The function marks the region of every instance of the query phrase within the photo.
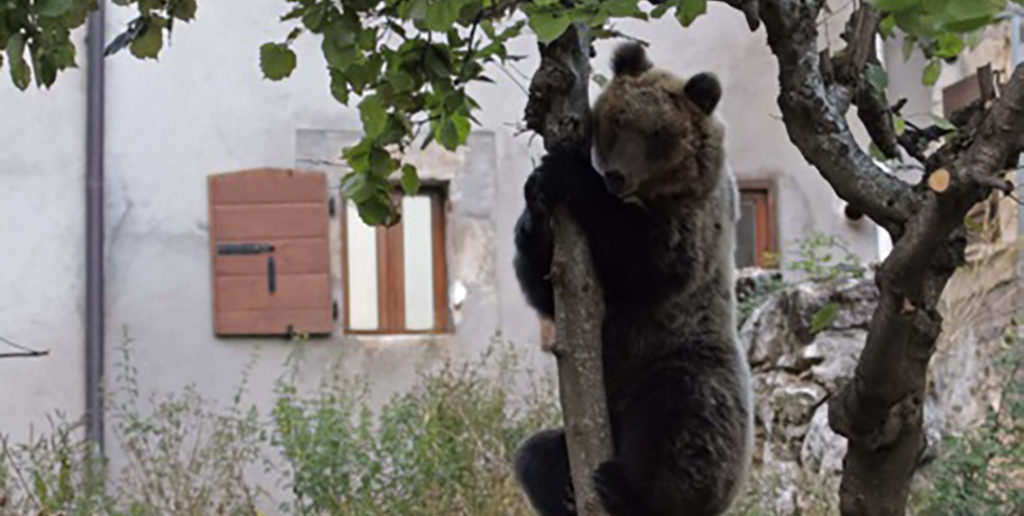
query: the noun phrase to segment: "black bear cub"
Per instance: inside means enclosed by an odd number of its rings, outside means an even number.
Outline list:
[[[589,156],[567,152],[547,155],[525,185],[526,208],[517,221],[515,271],[528,302],[545,316],[552,317],[555,309],[548,274],[552,256],[551,207],[563,204],[584,230],[604,294],[603,361],[615,456],[600,466],[592,481],[607,511],[614,516],[710,516],[725,513],[742,485],[751,458],[752,416],[749,368],[736,336],[733,255],[737,197],[734,180],[724,163],[723,128],[713,113],[721,96],[721,85],[712,74],[700,74],[684,81],[650,65],[641,46],[627,43],[617,49],[612,61],[615,76],[595,102],[593,145]],[[516,476],[536,510],[543,516],[575,515],[564,432],[556,429],[538,433],[521,445],[515,460]]]

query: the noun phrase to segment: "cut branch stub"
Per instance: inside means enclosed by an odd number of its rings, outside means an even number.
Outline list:
[[[531,80],[525,119],[528,128],[543,136],[545,149],[549,151],[564,150],[582,150],[588,148],[590,140],[588,82],[590,74],[589,53],[589,40],[585,35],[586,29],[581,26],[569,26],[563,35],[548,45],[540,45],[542,58],[540,67]]]
[[[933,171],[928,177],[928,184],[931,190],[939,194],[946,192],[948,190],[951,180],[951,175],[948,169],[944,168]]]

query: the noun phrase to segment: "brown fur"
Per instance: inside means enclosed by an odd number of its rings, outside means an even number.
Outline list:
[[[525,190],[527,206],[516,225],[516,274],[530,303],[549,318],[555,309],[549,276],[553,237],[549,218],[551,207],[559,202],[567,207],[586,235],[606,305],[602,336],[604,377],[615,446],[615,458],[602,464],[592,479],[604,506],[610,516],[719,516],[738,494],[749,464],[752,444],[752,413],[749,368],[737,341],[733,286],[735,221],[738,215],[734,180],[724,163],[723,128],[712,114],[722,92],[719,82],[710,74],[699,74],[685,81],[649,65],[641,46],[627,46],[617,50],[612,65],[618,72],[594,104],[594,141],[590,159],[576,154],[549,154],[529,178]],[[568,475],[568,457],[561,429],[538,433],[523,444],[516,457],[516,475],[537,511],[544,516],[571,516],[575,513]]]

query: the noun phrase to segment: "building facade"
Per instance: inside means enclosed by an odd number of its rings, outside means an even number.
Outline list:
[[[300,64],[290,79],[278,83],[262,79],[258,64],[259,45],[280,38],[283,3],[277,0],[201,2],[196,22],[179,26],[158,61],[141,62],[122,52],[106,60],[105,114],[105,365],[109,372],[119,359],[118,345],[130,337],[141,387],[150,392],[170,391],[191,382],[212,399],[231,399],[241,372],[251,361],[250,394],[256,403],[269,402],[281,365],[296,346],[279,323],[272,332],[260,326],[269,313],[311,318],[318,330],[305,347],[303,378],[313,385],[335,361],[347,372],[367,375],[376,401],[414,384],[417,370],[446,358],[473,358],[497,335],[520,345],[529,361],[547,369],[554,364],[539,351],[540,321],[522,299],[512,268],[514,223],[522,207],[522,184],[542,150],[540,142],[517,132],[527,99],[524,87],[538,63],[535,41],[527,34],[513,42],[511,51],[527,58],[490,75],[501,80],[471,88],[482,109],[467,146],[452,154],[433,147],[411,157],[426,180],[423,195],[402,201],[408,214],[401,228],[387,230],[362,227],[340,195],[341,148],[359,139],[358,110],[338,105],[329,92],[329,78],[317,43],[307,38],[295,42]],[[0,275],[0,336],[32,348],[50,350],[46,357],[0,361],[0,432],[19,437],[55,410],[76,416],[84,411],[84,300],[86,69],[98,65],[79,58],[79,68],[63,74],[52,89],[17,92],[8,80],[0,81],[0,191],[0,248],[5,253]],[[846,218],[843,203],[789,141],[777,107],[777,67],[762,30],[750,34],[739,12],[712,2],[708,14],[683,31],[672,18],[650,23],[622,21],[617,29],[650,41],[650,58],[660,66],[684,75],[713,70],[725,86],[720,112],[727,128],[727,157],[744,193],[740,262],[767,266],[773,254],[788,262],[791,242],[813,231],[840,236],[863,261],[877,260],[885,244],[873,222]],[[893,86],[932,106],[932,90],[920,86],[913,62],[905,78],[894,77]],[[610,76],[608,60],[615,41],[599,42],[594,71]],[[108,35],[120,32],[132,14],[111,8],[107,22]],[[309,198],[284,185],[296,177],[309,179]],[[272,254],[236,245],[274,240]],[[246,223],[254,219],[267,222],[248,234]]]

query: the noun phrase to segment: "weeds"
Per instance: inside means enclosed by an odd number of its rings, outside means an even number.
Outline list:
[[[1005,333],[1002,350],[996,360],[995,370],[1003,381],[997,406],[990,407],[986,418],[980,426],[960,436],[947,436],[944,442],[944,449],[930,477],[930,486],[917,496],[918,513],[924,516],[1004,516],[1024,514],[1024,320],[1015,319]]]

